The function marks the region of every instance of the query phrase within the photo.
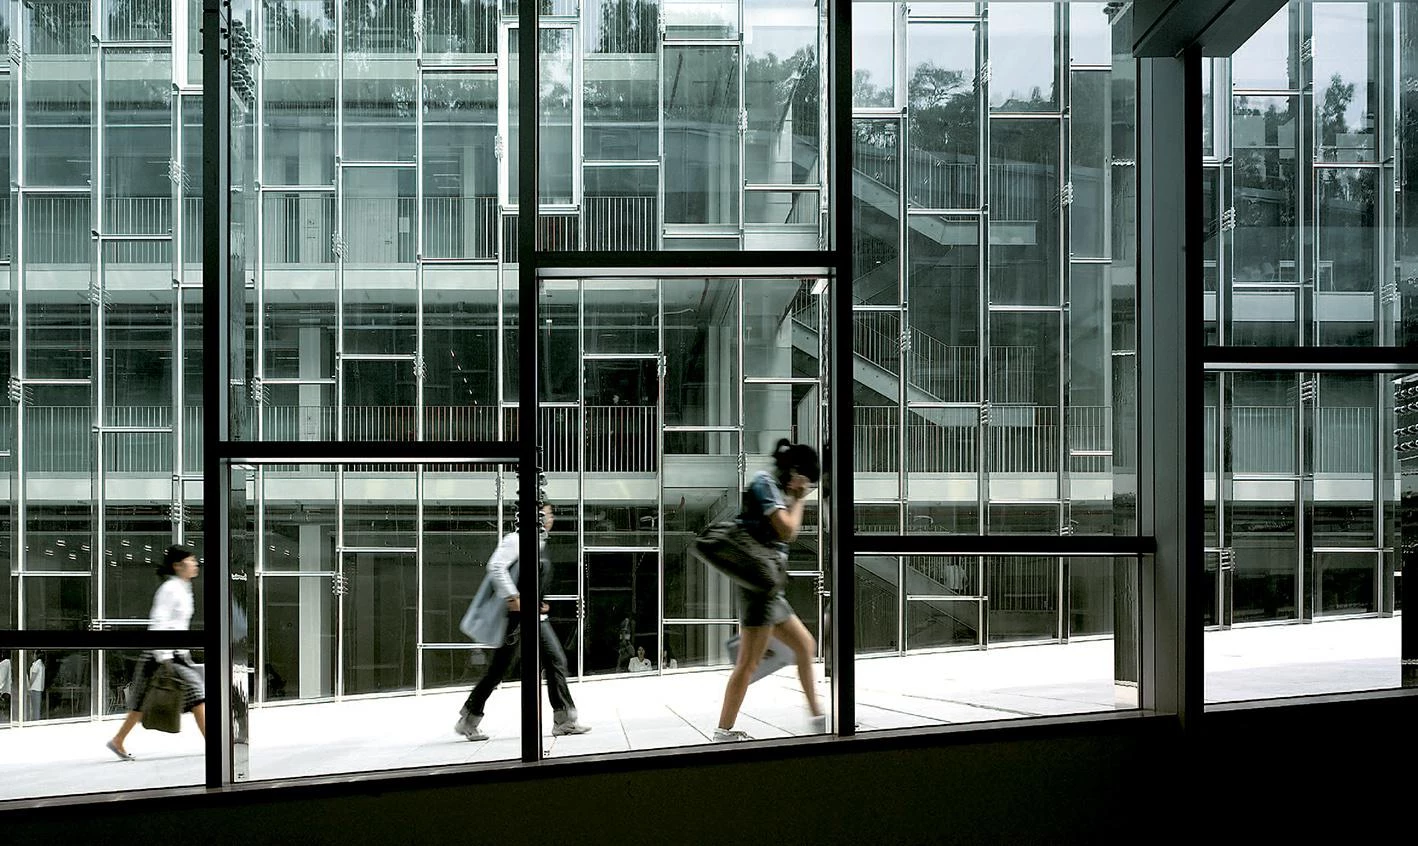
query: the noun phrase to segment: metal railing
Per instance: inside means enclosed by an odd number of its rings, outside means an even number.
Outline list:
[[[585,197],[583,224],[586,235],[586,249],[611,251],[628,250],[654,250],[658,245],[658,201],[656,197]]]
[[[90,264],[93,256],[91,199],[89,195],[32,195],[26,199],[27,261],[32,264]],[[173,232],[172,197],[111,197],[104,201],[106,235],[161,235]],[[104,259],[111,264],[168,264],[171,260],[171,242],[149,241],[111,242]],[[201,197],[183,197],[184,224],[182,246],[184,261],[198,264],[201,256]]]
[[[577,472],[583,439],[586,472],[656,472],[658,411],[654,406],[543,406],[539,411],[545,467],[552,472]],[[855,472],[894,473],[900,469],[900,437],[906,437],[906,471],[916,473],[974,473],[978,467],[979,424],[964,418],[957,426],[934,423],[910,411],[903,430],[897,406],[860,406],[854,409]],[[985,427],[992,473],[1055,473],[1059,467],[1058,407],[1011,406],[993,409],[991,423]],[[59,473],[91,473],[94,459],[93,410],[87,406],[26,406],[26,470]],[[1374,408],[1317,408],[1314,447],[1317,472],[1372,474],[1375,454]],[[1237,472],[1288,472],[1293,459],[1293,439],[1276,431],[1272,424],[1286,420],[1279,408],[1236,408],[1233,449],[1250,450],[1250,455],[1237,463]],[[498,413],[504,414],[504,435],[516,432],[516,407],[431,405],[424,408],[424,438],[433,441],[489,441],[498,439]],[[172,473],[172,434],[165,431],[105,435],[105,470],[115,473]],[[328,440],[336,438],[337,409],[327,406],[263,406],[263,437],[272,440]],[[345,439],[411,441],[417,433],[415,406],[345,406]],[[1111,436],[1112,408],[1071,406],[1067,449],[1106,452]],[[174,420],[171,406],[114,406],[105,410],[105,425],[149,428],[172,427]],[[183,408],[185,472],[201,471],[202,407]],[[1114,458],[1098,454],[1081,463],[1076,455],[1069,466],[1073,472],[1109,472]],[[13,440],[15,411],[0,406],[0,452]],[[1215,408],[1208,408],[1207,448],[1215,439]]]
[[[424,236],[423,247],[424,255],[433,258],[462,258],[485,259],[495,258],[497,253],[497,220],[499,215],[496,197],[455,197],[425,196],[424,201]]]
[[[497,0],[424,0],[424,48],[427,53],[495,53],[497,49],[497,30],[499,10]]]

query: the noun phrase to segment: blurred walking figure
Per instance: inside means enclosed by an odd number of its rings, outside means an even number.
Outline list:
[[[487,573],[461,624],[462,631],[476,642],[501,644],[494,652],[485,674],[471,691],[454,726],[456,732],[473,741],[489,739],[479,728],[486,702],[520,654],[520,631],[510,615],[521,610],[517,584],[519,573],[519,533],[514,531],[504,537],[488,562]],[[592,729],[577,722],[577,713],[567,682],[567,659],[560,642],[547,617],[549,605],[539,597],[540,617],[540,653],[549,698],[554,710],[553,736],[584,734]],[[553,523],[554,514],[551,505],[543,505],[539,543],[540,590],[544,598],[552,579],[552,564],[547,549],[546,536]]]
[[[789,605],[782,587],[756,592],[740,586],[737,590],[740,628],[740,646],[733,670],[726,685],[720,719],[712,739],[717,742],[751,740],[747,733],[733,728],[748,687],[772,637],[779,639],[793,651],[811,717],[811,728],[824,732],[826,722],[815,692],[813,662],[816,647],[811,634]],[[789,542],[795,539],[802,525],[805,499],[820,478],[820,462],[813,447],[780,439],[774,449],[772,470],[759,470],[744,493],[738,523],[757,542],[777,551],[780,565],[786,572]]]
[[[135,760],[124,745],[128,735],[143,717],[142,707],[152,678],[162,665],[170,666],[180,686],[182,695],[182,711],[191,712],[201,733],[205,737],[205,697],[203,672],[192,662],[189,651],[154,650],[145,654],[135,670],[134,677],[128,687],[127,704],[128,712],[117,734],[105,746],[121,759]],[[198,575],[199,565],[194,552],[184,546],[172,545],[164,551],[162,564],[157,568],[157,574],[162,581],[155,594],[149,616],[148,631],[185,631],[189,629],[194,610],[192,580]]]

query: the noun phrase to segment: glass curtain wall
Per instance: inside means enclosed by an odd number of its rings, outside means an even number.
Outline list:
[[[200,273],[200,87],[187,77],[196,46],[186,38],[186,4],[39,0],[0,6],[0,25],[12,53],[0,74],[0,95],[7,117],[3,162],[7,187],[0,216],[0,247],[5,271],[0,280],[0,365],[9,382],[0,415],[0,460],[4,465],[3,586],[0,591],[0,628],[61,630],[145,627],[155,584],[153,572],[165,546],[175,542],[201,545]],[[123,710],[121,688],[131,673],[134,656],[100,651],[51,654],[16,652],[13,665],[28,667],[40,695],[15,699],[4,719],[33,720],[96,716]]]
[[[1286,6],[1230,60],[1208,61],[1206,160],[1206,332],[1208,344],[1251,349],[1304,346],[1379,347],[1396,343],[1399,313],[1397,289],[1406,229],[1404,212],[1395,201],[1396,148],[1407,149],[1409,126],[1394,120],[1401,54],[1409,60],[1398,34],[1410,13],[1389,4],[1315,3]],[[1393,579],[1401,577],[1395,552],[1394,382],[1390,373],[1216,372],[1207,384],[1208,625],[1240,624],[1396,611]]]
[[[1123,223],[1131,175],[1112,128],[1131,119],[1113,65],[1106,3],[901,4],[857,3],[853,154],[857,519],[859,532],[1130,534],[1133,461],[1130,230]],[[237,76],[257,171],[243,243],[248,310],[246,439],[486,441],[512,438],[517,423],[516,321],[517,9],[488,0],[264,0],[241,26],[250,60]],[[12,384],[0,431],[10,513],[3,609],[20,628],[141,624],[151,594],[146,559],[172,541],[200,542],[200,80],[189,6],[42,1],[8,7],[27,70],[2,73],[10,117],[3,350]],[[625,646],[643,646],[656,668],[720,665],[734,613],[725,586],[686,562],[689,535],[723,512],[779,436],[822,444],[824,290],[818,279],[583,279],[548,282],[541,305],[540,419],[551,498],[579,515],[556,539],[582,567],[558,584],[573,674],[625,672]],[[793,0],[716,4],[618,0],[582,5],[566,0],[542,8],[538,243],[549,250],[817,249],[826,242],[825,6]],[[262,466],[249,471],[256,583],[251,592],[260,667],[252,694],[260,703],[462,685],[479,672],[456,621],[507,521],[515,485],[503,474],[473,486],[434,485],[425,467],[332,468],[298,474]],[[890,651],[1110,634],[1117,572],[1112,561],[992,558],[950,563],[863,559],[858,566],[860,641]],[[809,530],[794,553],[790,598],[816,635],[822,632],[823,549]],[[416,619],[366,649],[369,633],[412,609]]]
[[[1132,238],[1131,137],[1131,98],[1128,77],[1113,74],[1112,18],[1118,10],[1102,3],[854,3],[853,153],[855,418],[857,534],[1131,534],[1136,453]],[[1043,557],[927,559],[858,557],[858,638],[863,654],[1112,634],[1116,600],[1136,572],[1132,563]]]

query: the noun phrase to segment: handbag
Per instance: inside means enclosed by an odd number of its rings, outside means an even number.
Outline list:
[[[177,734],[180,730],[183,695],[182,687],[175,670],[170,662],[162,662],[149,679],[141,707],[143,728]]]
[[[755,668],[750,684],[770,675],[788,665],[793,660],[791,650],[777,638],[770,636],[768,645],[763,655]],[[740,645],[740,636],[736,634],[727,639],[725,645],[732,659],[736,664]]]
[[[758,592],[769,592],[782,587],[786,577],[778,551],[759,542],[750,535],[735,521],[724,521],[710,524],[694,540],[691,549],[698,557],[742,587]]]

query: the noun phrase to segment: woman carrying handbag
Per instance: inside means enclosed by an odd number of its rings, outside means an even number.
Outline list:
[[[128,687],[127,706],[129,710],[117,734],[106,744],[107,748],[121,759],[134,761],[134,756],[125,749],[124,742],[131,731],[143,718],[143,707],[153,680],[161,667],[163,676],[171,676],[181,693],[180,711],[191,711],[201,734],[205,737],[205,700],[203,674],[186,651],[155,650],[143,656]],[[162,582],[155,594],[149,617],[149,631],[184,631],[189,629],[194,610],[192,579],[197,576],[199,567],[194,551],[174,544],[165,550],[162,565],[156,569]]]
[[[779,576],[768,589],[746,587],[742,581],[736,585],[740,627],[740,646],[734,667],[726,686],[719,722],[712,739],[719,743],[752,739],[747,733],[733,728],[754,671],[774,636],[792,649],[811,716],[811,729],[824,732],[826,721],[815,690],[813,663],[815,648],[813,637],[788,603],[784,592],[789,542],[795,539],[802,524],[805,500],[820,478],[820,462],[814,449],[782,438],[774,448],[772,470],[758,471],[743,494],[743,506],[737,522],[749,539],[776,554]]]

